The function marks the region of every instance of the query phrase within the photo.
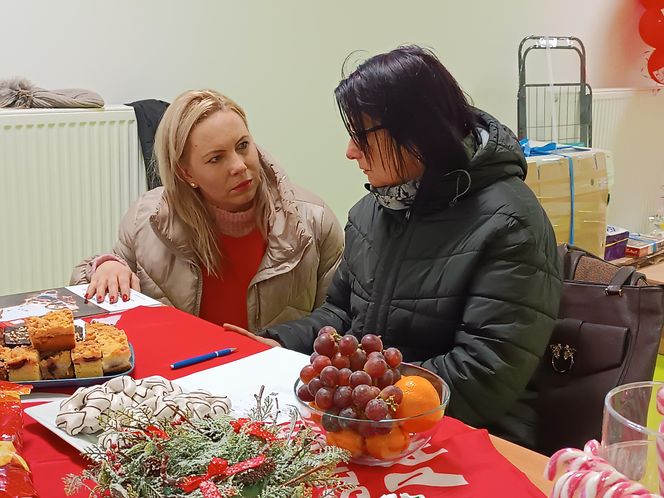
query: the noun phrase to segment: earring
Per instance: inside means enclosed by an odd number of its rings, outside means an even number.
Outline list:
[[[192,188],[196,188],[197,186],[195,182],[191,182],[190,185]]]

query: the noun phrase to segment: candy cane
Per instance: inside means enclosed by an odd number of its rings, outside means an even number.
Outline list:
[[[653,494],[640,484],[632,481],[612,467],[607,461],[599,457],[600,444],[593,440],[586,443],[583,451],[571,448],[566,448],[558,451],[550,459],[545,469],[545,477],[552,481],[561,470],[565,472],[555,484],[550,498],[663,498],[659,495]],[[664,461],[664,443],[661,447],[662,460]],[[664,409],[664,391],[662,391],[662,400]],[[664,421],[661,427],[664,431]],[[659,475],[664,479],[664,474]]]
[[[553,480],[560,471],[564,469],[566,470],[571,462],[577,459],[582,459],[587,458],[587,455],[581,450],[570,448],[565,448],[560,450],[559,450],[553,454],[547,463],[544,473],[546,479]]]
[[[594,456],[598,456],[601,447],[600,443],[596,440],[592,440],[588,441],[585,445],[583,451],[587,454]]]
[[[615,469],[606,461],[599,457],[581,450],[570,448],[565,448],[556,452],[550,459],[545,468],[545,477],[549,480],[553,480],[557,474],[563,471],[592,470],[600,471],[605,470],[615,471]],[[589,449],[594,449],[594,445],[590,445]]]
[[[639,484],[630,481],[617,471],[601,471],[586,470],[567,472],[557,480],[550,498],[627,498],[629,497],[652,498],[659,496],[651,494],[648,490]]]
[[[660,387],[656,395],[656,405],[658,413],[664,415],[664,386]]]

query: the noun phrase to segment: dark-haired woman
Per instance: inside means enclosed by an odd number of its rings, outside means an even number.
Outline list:
[[[346,244],[342,261],[329,288],[326,302],[308,317],[259,331],[290,349],[310,353],[317,332],[324,324],[359,337],[369,333],[380,334],[386,348],[394,345],[402,351],[405,361],[417,362],[440,375],[453,391],[448,413],[476,427],[486,427],[496,434],[531,447],[535,444],[536,416],[534,408],[537,393],[528,385],[548,342],[557,312],[561,289],[555,237],[548,218],[525,183],[526,161],[513,134],[493,117],[470,106],[456,81],[431,52],[411,45],[368,59],[338,85],[335,94],[344,122],[351,137],[346,154],[367,176],[369,193],[351,209],[345,232]]]

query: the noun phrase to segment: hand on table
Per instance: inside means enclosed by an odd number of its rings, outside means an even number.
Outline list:
[[[243,328],[232,324],[224,323],[223,327],[227,330],[238,333],[245,336],[271,347],[283,347],[278,341],[256,335]]]
[[[115,304],[121,295],[122,301],[128,301],[131,289],[140,291],[140,285],[139,278],[131,270],[128,266],[117,261],[106,261],[98,266],[94,272],[86,292],[86,298],[92,299],[96,296],[96,302],[102,302],[108,292],[110,304]]]

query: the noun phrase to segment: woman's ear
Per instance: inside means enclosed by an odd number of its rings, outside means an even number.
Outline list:
[[[193,177],[189,174],[188,169],[187,167],[180,164],[178,164],[177,169],[177,173],[179,177],[187,183],[191,183],[193,181]]]

